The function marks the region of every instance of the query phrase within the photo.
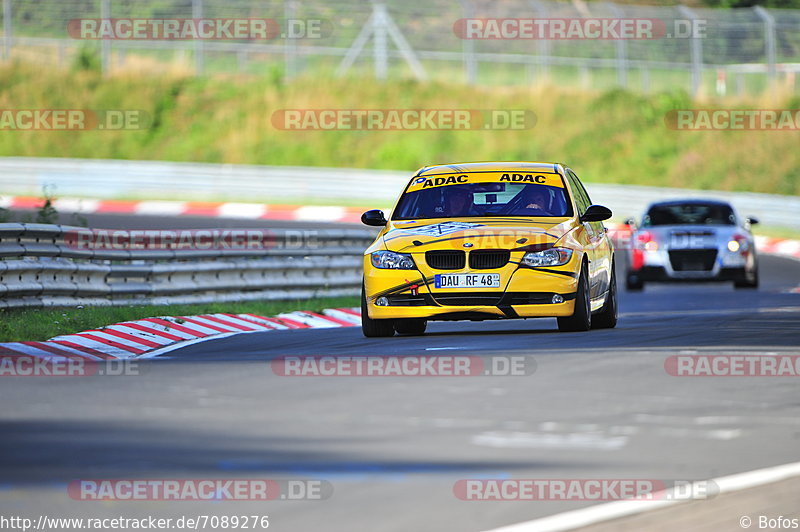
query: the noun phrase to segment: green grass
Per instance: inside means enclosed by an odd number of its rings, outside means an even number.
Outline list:
[[[792,228],[771,226],[763,226],[759,225],[753,228],[753,233],[757,235],[761,235],[769,237],[787,239],[800,240],[800,230]]]
[[[161,160],[241,164],[297,165],[393,169],[411,172],[426,164],[476,160],[540,160],[568,162],[586,182],[633,184],[800,195],[800,132],[676,131],[666,128],[663,116],[670,110],[695,107],[800,108],[800,99],[786,95],[774,101],[745,98],[693,101],[683,92],[640,95],[621,90],[580,89],[566,83],[556,86],[470,87],[459,82],[396,80],[381,83],[349,78],[299,77],[286,84],[276,75],[191,77],[165,72],[157,76],[127,74],[104,78],[94,71],[43,70],[21,65],[0,66],[0,109],[49,108],[142,109],[152,117],[152,126],[142,131],[7,131],[0,135],[0,156],[37,156]],[[497,131],[287,131],[274,128],[270,119],[274,111],[289,108],[393,108],[528,109],[535,111],[538,121],[533,129]]]
[[[359,305],[359,299],[355,297],[339,297],[289,301],[273,301],[184,305],[112,307],[58,308],[0,310],[0,342],[29,341],[42,341],[56,336],[94,329],[120,322],[156,316],[186,316],[211,313],[250,313],[266,316],[273,316],[280,313],[296,310],[320,311],[326,308],[345,307],[354,307]]]

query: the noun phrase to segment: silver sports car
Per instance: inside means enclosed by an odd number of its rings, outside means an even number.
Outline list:
[[[633,228],[627,264],[626,285],[628,290],[641,290],[646,281],[733,281],[736,288],[756,288],[758,284],[758,266],[753,236],[749,226],[758,223],[755,218],[740,218],[730,204],[721,201],[711,200],[685,199],[659,202],[651,204],[646,211],[639,226],[635,228],[635,220],[625,222]]]

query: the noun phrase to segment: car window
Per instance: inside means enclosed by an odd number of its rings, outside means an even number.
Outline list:
[[[392,218],[396,220],[409,219],[509,216],[563,217],[572,216],[573,212],[564,188],[539,184],[527,183],[480,182],[449,186],[443,186],[407,192],[402,196]]]
[[[575,195],[575,199],[581,215],[584,213],[591,203],[587,193],[577,177],[571,170],[567,169],[567,175]]]
[[[650,207],[643,220],[643,226],[680,225],[736,225],[736,218],[731,206],[720,204],[686,203],[682,204],[656,205]]]
[[[592,203],[591,199],[586,189],[581,181],[575,173],[571,169],[567,169],[567,170],[577,184],[582,194],[585,198],[588,204],[591,205]]]

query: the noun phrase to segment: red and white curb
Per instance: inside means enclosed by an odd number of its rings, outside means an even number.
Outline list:
[[[791,258],[800,259],[800,241],[796,240],[773,238],[760,235],[755,237],[756,247],[759,252],[787,257]]]
[[[359,223],[363,209],[354,207],[330,206],[218,202],[192,202],[153,200],[142,201],[86,199],[82,198],[58,198],[53,201],[54,207],[61,212],[81,214],[125,214],[159,216],[192,216],[265,220]],[[0,207],[11,209],[38,209],[43,203],[42,198],[23,196],[0,196]]]
[[[149,358],[194,342],[236,334],[274,330],[349,327],[361,324],[360,308],[335,308],[318,313],[307,311],[296,311],[267,317],[251,314],[210,314],[194,316],[166,317],[157,317],[119,323],[88,331],[55,337],[47,341],[35,341],[0,343],[0,356],[26,356],[52,360],[71,359],[97,361],[111,359]]]

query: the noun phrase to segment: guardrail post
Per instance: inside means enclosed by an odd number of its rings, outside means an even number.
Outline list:
[[[694,35],[694,28],[698,26],[695,22],[697,18],[693,11],[682,5],[678,5],[678,11],[692,21],[693,34],[691,38],[691,57],[692,67],[691,90],[692,96],[697,96],[702,80],[702,43],[699,36]]]
[[[196,75],[201,76],[205,70],[204,53],[204,44],[201,38],[197,38],[194,42],[195,65]],[[192,0],[192,18],[196,20],[203,18],[203,0]]]
[[[11,0],[3,0],[3,9],[4,47],[3,59],[7,60],[10,59],[12,46],[12,17]]]

